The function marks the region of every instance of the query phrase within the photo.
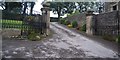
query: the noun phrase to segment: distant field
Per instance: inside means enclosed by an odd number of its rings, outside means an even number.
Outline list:
[[[2,24],[2,28],[9,28],[22,29],[31,29],[31,27],[27,25],[21,25],[24,23],[22,21],[14,20],[0,20],[0,24]]]

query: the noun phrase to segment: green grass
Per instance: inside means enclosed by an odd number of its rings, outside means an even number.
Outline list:
[[[22,24],[23,22],[22,21],[12,20],[0,20],[0,23],[5,24]]]
[[[24,23],[22,21],[14,20],[0,20],[0,24],[2,24],[2,28],[11,28],[20,29],[24,29],[22,30],[26,29],[24,30],[29,29],[30,29],[32,28],[28,25],[21,25]]]

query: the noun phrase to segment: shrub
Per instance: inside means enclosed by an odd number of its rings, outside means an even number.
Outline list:
[[[70,24],[69,23],[68,28],[72,28],[72,25]]]
[[[34,41],[32,40],[37,40],[35,38],[36,34],[32,34],[32,33],[28,35],[28,39]]]
[[[63,24],[64,24],[65,20],[60,20],[60,23]]]
[[[64,23],[65,25],[69,25],[71,22],[67,20],[65,20]]]
[[[72,23],[72,27],[75,28],[79,25],[78,24],[77,21],[73,21]]]
[[[28,21],[31,21],[35,18],[32,16],[27,16],[26,19],[27,17]]]
[[[28,39],[32,41],[36,41],[41,39],[41,38],[39,34],[34,32],[33,30],[28,36]]]
[[[120,34],[118,37],[118,43],[120,43]]]
[[[84,24],[81,29],[81,31],[87,32],[86,31],[86,24]]]

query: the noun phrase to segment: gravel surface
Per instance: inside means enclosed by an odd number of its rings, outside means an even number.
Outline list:
[[[117,53],[117,52],[105,47],[106,46],[101,45],[100,43],[96,42],[95,41],[85,37],[66,28],[62,26],[57,23],[51,23],[50,27],[54,32],[53,37],[51,37],[51,38],[40,41],[36,41],[20,40],[12,40],[6,39],[8,40],[3,40],[3,47],[2,45],[3,49],[1,50],[3,50],[2,54],[3,58],[118,58]]]

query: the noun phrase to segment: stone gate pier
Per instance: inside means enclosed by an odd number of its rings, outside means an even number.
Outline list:
[[[109,12],[97,14],[98,15],[93,14],[93,11],[88,11],[86,15],[86,33],[89,35],[98,35],[102,36],[106,35],[111,36],[118,36],[120,31],[120,16],[119,18],[120,14],[119,12],[120,12],[120,11],[116,11]]]
[[[93,35],[94,33],[93,24],[94,26],[93,18],[93,14],[94,16],[93,11],[88,11],[86,15],[86,33],[89,35]]]
[[[45,27],[47,27],[42,31],[47,35],[49,35],[50,31],[49,32],[50,24],[50,7],[49,9],[50,3],[46,2],[44,3],[43,4],[43,8],[41,8],[42,14],[42,22],[45,23]]]

